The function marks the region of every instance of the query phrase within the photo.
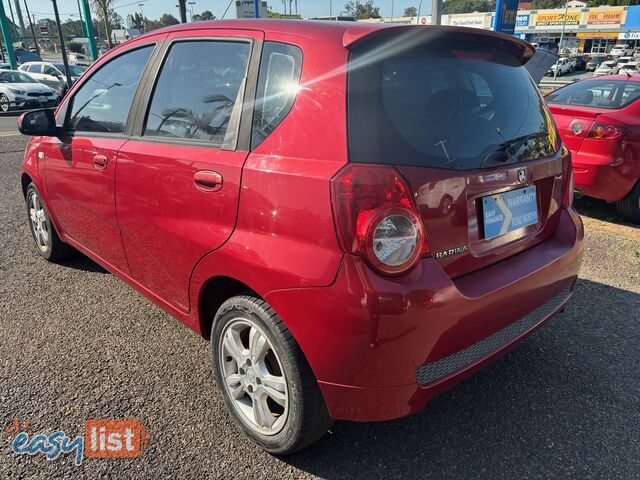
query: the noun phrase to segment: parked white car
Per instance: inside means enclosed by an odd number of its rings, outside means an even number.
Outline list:
[[[64,72],[64,66],[62,63],[40,62],[27,62],[19,66],[19,70],[27,73],[38,81],[48,86],[56,92],[59,97],[62,93],[66,84],[66,76]],[[85,69],[79,66],[69,64],[72,84],[81,76]]]
[[[629,74],[638,72],[638,62],[636,61],[631,61],[624,64],[619,68],[618,73],[629,73]]]
[[[52,89],[38,82],[23,72],[11,70],[0,70],[0,111],[5,112],[16,109],[29,108],[33,108],[52,107],[56,105],[56,95]]]
[[[618,73],[619,67],[616,61],[610,60],[603,62],[598,66],[594,72],[593,76],[609,75]]]
[[[634,61],[634,57],[630,56],[622,56],[624,57],[619,57],[616,61],[619,67],[629,62],[630,62]]]
[[[554,75],[556,68],[558,69],[557,76],[559,76],[568,73],[574,70],[576,65],[576,60],[568,57],[560,57],[557,62],[551,66],[547,74],[550,75]]]
[[[625,44],[618,44],[620,45],[615,45],[610,52],[610,55],[615,57],[618,56],[631,56],[635,54],[634,48]]]

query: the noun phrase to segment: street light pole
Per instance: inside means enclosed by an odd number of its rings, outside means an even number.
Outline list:
[[[3,41],[5,45],[9,59],[10,66],[12,70],[17,70],[17,64],[14,51],[13,49],[13,45],[9,28],[4,8],[4,2],[0,0],[0,28],[2,32]]]
[[[558,55],[562,54],[561,53],[562,44],[564,36],[567,19],[568,11],[568,0],[566,0],[565,7],[564,19],[561,31],[561,34],[559,42]],[[558,65],[560,57],[559,55],[556,61],[554,72],[554,81],[556,80],[558,72]]]
[[[61,50],[64,67],[66,76],[67,88],[70,89],[72,85],[72,83],[66,50],[60,19],[57,3],[57,0],[52,0],[57,29],[60,42],[60,46]]]
[[[33,37],[34,44],[36,51],[37,54],[40,55],[40,52],[39,47],[37,41],[35,30],[33,23],[31,19],[31,16],[29,12],[28,5],[26,0],[24,0],[27,17],[30,25],[30,29]]]
[[[259,0],[254,0],[254,16],[255,18],[259,18]]]

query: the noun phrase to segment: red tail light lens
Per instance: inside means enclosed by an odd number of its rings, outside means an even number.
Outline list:
[[[611,125],[603,123],[595,122],[590,129],[587,136],[591,138],[602,139],[614,139],[620,137],[624,132],[622,128],[618,126]]]
[[[421,255],[428,252],[421,221],[411,196],[410,189],[397,171],[393,167],[349,164],[332,179],[332,198],[335,222],[341,244],[345,252],[361,256],[370,266],[384,274],[398,274],[406,272],[416,264]]]

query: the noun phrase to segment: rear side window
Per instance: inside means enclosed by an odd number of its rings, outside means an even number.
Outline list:
[[[205,141],[222,145],[227,134],[235,138],[239,119],[240,99],[243,94],[251,45],[247,42],[217,41],[186,41],[173,44],[162,68],[154,90],[143,135],[150,137],[159,137]]]
[[[620,109],[634,102],[640,98],[640,82],[620,80],[591,80],[587,81],[574,83],[550,93],[546,96],[547,103],[554,104],[571,105],[613,109]]]
[[[80,132],[123,133],[125,128],[129,112],[137,86],[148,59],[154,46],[148,46],[120,55],[103,66],[86,81],[82,85],[73,97],[68,123],[68,130]]]
[[[273,42],[266,42],[263,48],[259,74],[256,100],[253,119],[252,140],[252,148],[257,147],[282,121],[292,108],[299,86],[302,62],[302,51],[297,47],[285,44]]]
[[[433,40],[417,43],[414,36],[404,41],[396,35],[375,38],[355,47],[351,54],[348,73],[348,106],[349,156],[351,162],[426,166],[446,169],[467,170],[500,164],[523,162],[553,155],[559,148],[554,124],[541,96],[524,66],[511,54],[490,46],[461,41],[445,41]]]

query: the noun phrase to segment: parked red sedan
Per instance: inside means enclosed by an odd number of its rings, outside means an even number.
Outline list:
[[[593,78],[574,83],[549,93],[546,98],[554,117],[564,144],[571,150],[576,189],[584,194],[616,203],[620,215],[631,221],[640,223],[640,101],[640,76],[624,74]]]
[[[20,131],[31,136],[21,174],[29,222],[38,253],[48,260],[61,260],[71,245],[103,265],[211,342],[215,376],[230,413],[245,432],[269,452],[284,453],[300,449],[324,435],[333,419],[368,421],[392,419],[419,411],[433,397],[509,349],[565,306],[575,286],[583,249],[583,224],[572,207],[570,158],[559,140],[552,117],[523,64],[534,54],[531,45],[513,37],[470,28],[393,26],[275,20],[198,22],[152,32],[121,45],[98,60],[73,87],[56,113],[45,109],[22,115]]]

